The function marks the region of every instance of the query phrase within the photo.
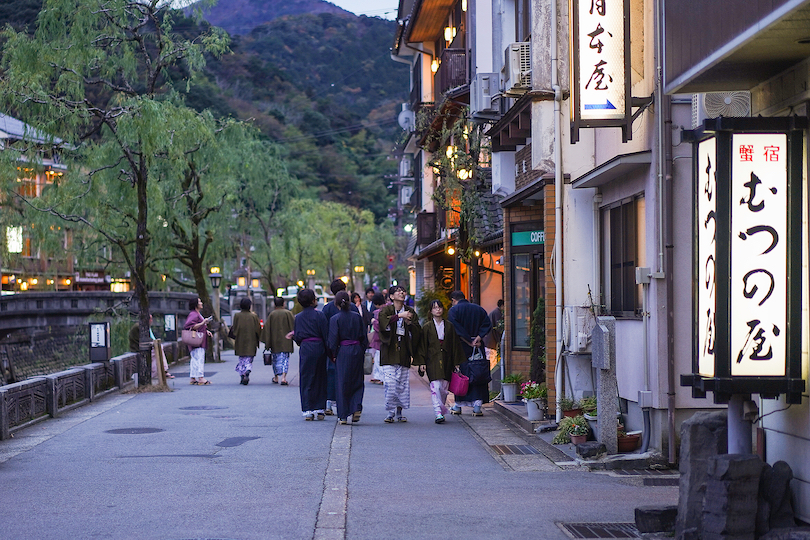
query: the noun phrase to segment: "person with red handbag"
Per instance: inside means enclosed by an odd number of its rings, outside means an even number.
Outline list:
[[[456,398],[456,403],[451,410],[452,414],[460,415],[462,411],[461,406],[473,406],[473,416],[483,416],[482,405],[489,402],[489,383],[491,379],[489,363],[483,353],[482,340],[492,328],[492,323],[486,311],[479,305],[469,302],[462,291],[453,291],[450,295],[452,306],[448,313],[448,321],[454,326],[467,360],[460,367],[460,371],[469,377],[469,387],[466,395]]]
[[[451,324],[447,324],[443,317],[445,310],[444,306],[440,300],[433,300],[430,304],[431,318],[422,326],[421,339],[418,357],[414,359],[414,363],[420,365],[420,376],[425,368],[430,383],[431,399],[436,416],[435,423],[440,424],[445,422],[445,415],[448,411],[446,406],[449,384],[455,368],[466,360],[454,328]]]

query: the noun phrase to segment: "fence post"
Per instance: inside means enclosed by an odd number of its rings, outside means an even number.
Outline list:
[[[52,418],[56,418],[58,414],[58,409],[57,384],[57,377],[51,376],[46,376],[46,411],[50,416]]]
[[[7,440],[10,436],[10,424],[8,416],[8,407],[6,399],[7,390],[0,388],[0,440]]]

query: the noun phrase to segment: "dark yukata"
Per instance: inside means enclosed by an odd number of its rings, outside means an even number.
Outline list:
[[[326,366],[327,374],[326,400],[330,402],[333,402],[337,400],[336,379],[335,362],[328,361]],[[321,312],[325,315],[328,327],[332,317],[340,311],[338,307],[334,305],[334,300],[333,300],[324,305]],[[359,314],[359,312],[356,305],[352,304],[350,306],[350,310]]]
[[[354,413],[362,411],[362,403],[364,392],[364,379],[363,364],[365,351],[368,346],[368,341],[365,323],[360,315],[353,311],[340,311],[330,319],[328,346],[335,355],[336,391],[337,415],[342,420],[346,419]]]
[[[294,340],[299,346],[299,372],[301,405],[303,413],[323,412],[326,405],[326,365],[328,353],[327,343],[328,335],[328,326],[325,316],[313,307],[306,307],[295,318]]]

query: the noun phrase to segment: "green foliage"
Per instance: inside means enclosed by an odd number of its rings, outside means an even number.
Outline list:
[[[546,351],[545,320],[545,299],[541,297],[538,299],[536,308],[532,314],[530,330],[529,342],[531,353],[531,370],[530,375],[533,380],[545,380]]]
[[[594,416],[597,411],[597,400],[596,396],[583,397],[583,398],[579,400],[579,404],[584,413]]]
[[[548,391],[545,383],[540,383],[530,380],[521,384],[521,394],[524,399],[546,399],[548,395]]]
[[[446,291],[442,289],[436,290],[422,287],[415,303],[415,306],[417,313],[422,321],[429,321],[431,317],[430,309],[430,305],[433,300],[440,300],[445,307],[444,314],[445,319],[450,307],[451,303]]]
[[[576,425],[586,430],[585,434],[587,434],[588,427],[587,426],[587,422],[583,415],[575,417],[565,417],[559,422],[557,433],[552,441],[552,444],[563,444],[570,443],[570,437],[571,431]]]
[[[508,383],[519,384],[523,382],[524,376],[520,373],[513,373],[506,376],[502,379],[501,383]]]
[[[567,397],[563,396],[558,399],[557,403],[562,411],[566,411],[573,410],[581,408],[580,403],[577,401]]]

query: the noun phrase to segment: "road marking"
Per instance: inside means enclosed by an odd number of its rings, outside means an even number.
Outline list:
[[[348,492],[349,461],[351,448],[352,432],[351,427],[339,425],[336,421],[324,480],[324,486],[314,532],[313,540],[346,540],[346,511]]]

